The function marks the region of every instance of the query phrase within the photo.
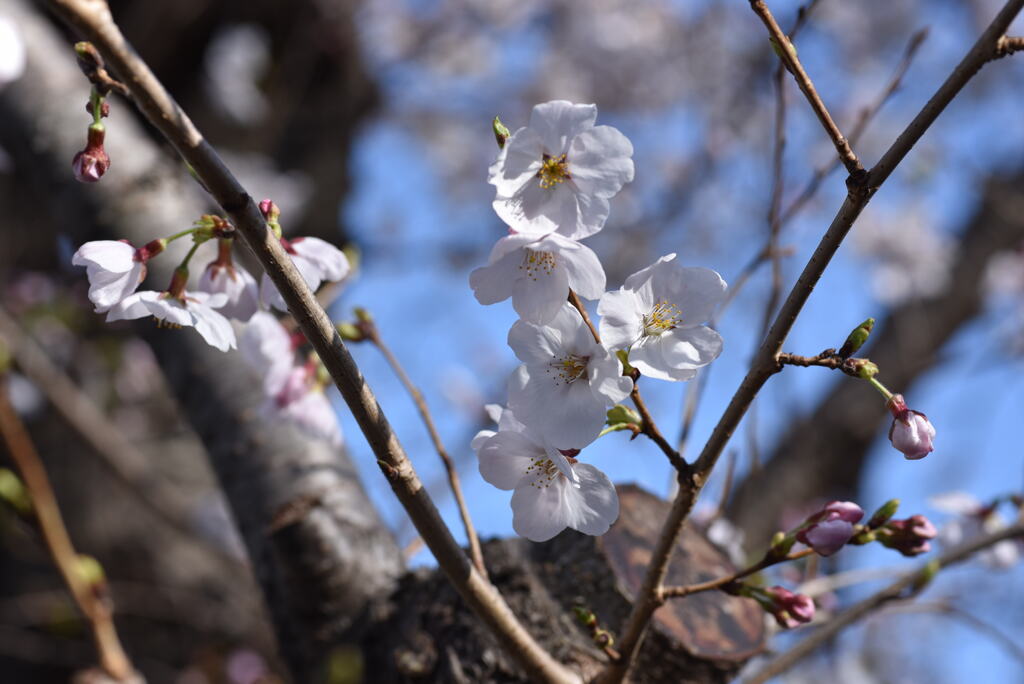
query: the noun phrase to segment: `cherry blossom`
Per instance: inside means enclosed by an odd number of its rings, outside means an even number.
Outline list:
[[[878,530],[878,539],[884,546],[898,551],[905,556],[911,557],[930,551],[930,540],[937,536],[937,530],[927,518],[922,515],[918,514],[902,520],[891,520]]]
[[[225,351],[236,347],[235,335],[229,321],[214,309],[222,307],[227,300],[227,295],[195,291],[191,292],[182,289],[179,295],[173,295],[169,292],[147,291],[138,292],[127,297],[111,308],[106,317],[107,322],[119,320],[129,320],[152,316],[172,327],[194,327],[207,343],[221,351]]]
[[[263,378],[263,390],[266,397],[259,411],[264,418],[286,420],[311,435],[337,445],[341,444],[342,436],[336,413],[325,393],[327,380],[319,371],[321,362],[314,354],[301,363],[296,364],[296,350],[304,339],[299,335],[291,335],[271,313],[260,311],[253,315],[240,337],[239,347],[244,359]]]
[[[617,495],[611,481],[600,470],[539,441],[514,415],[511,410],[501,410],[498,432],[481,431],[474,440],[474,448],[478,453],[480,473],[487,482],[503,490],[512,490],[513,527],[517,534],[536,542],[548,541],[568,526],[589,535],[603,535],[618,517],[619,509]],[[578,450],[568,452],[578,455]]]
[[[592,250],[575,241],[554,233],[538,239],[529,235],[515,234],[501,238],[492,249],[488,265],[474,270],[470,276],[470,284],[478,301],[485,305],[496,303],[511,297],[514,309],[523,320],[540,324],[549,322],[563,306],[571,289],[585,299],[597,299],[604,293],[605,275],[599,260]]]
[[[957,515],[938,530],[937,536],[939,543],[946,548],[953,548],[983,534],[994,533],[1007,526],[1005,519],[998,513],[996,505],[985,505],[971,494],[961,491],[950,491],[930,498],[929,503],[938,510]],[[979,552],[978,557],[985,565],[997,569],[1005,569],[1016,565],[1024,555],[1024,545],[1018,540],[1007,539],[999,542]]]
[[[763,590],[767,600],[758,599],[764,608],[771,613],[781,628],[790,629],[812,621],[815,614],[815,606],[813,600],[806,595],[794,593],[780,586],[774,586]]]
[[[227,301],[220,311],[224,316],[244,322],[248,322],[259,309],[259,295],[256,281],[248,271],[233,263],[231,252],[232,240],[220,240],[218,246],[218,257],[205,268],[198,283],[198,289],[212,294],[223,293],[227,296]]]
[[[533,109],[528,126],[519,129],[508,138],[489,174],[489,183],[497,187],[494,209],[513,231],[538,237],[556,231],[569,238],[580,239],[598,232],[603,226],[609,213],[609,199],[634,177],[633,148],[628,139],[614,127],[594,125],[598,113],[595,105],[579,105],[559,100],[536,105]]]
[[[90,283],[89,299],[95,306],[95,312],[100,313],[106,312],[135,291],[146,275],[146,261],[162,251],[167,242],[160,240],[156,240],[139,249],[124,241],[103,240],[84,243],[72,256],[72,264],[86,267],[88,279]]]
[[[514,324],[508,336],[508,342],[518,358],[524,362],[513,374],[509,381],[509,405],[518,419],[536,433],[545,443],[561,449],[582,448],[595,439],[605,421],[605,408],[624,399],[632,390],[632,379],[622,376],[622,366],[617,357],[595,341],[576,309],[566,303],[546,326],[521,320]]]
[[[704,325],[724,298],[726,284],[718,273],[710,269],[679,266],[675,261],[675,254],[669,254],[648,267],[630,276],[620,290],[603,294],[598,306],[598,312],[601,316],[600,329],[602,340],[612,350],[629,350],[629,363],[646,376],[664,380],[687,380],[693,378],[698,369],[714,361],[722,351],[722,338],[717,332]]]
[[[902,395],[896,393],[888,400],[887,405],[894,418],[888,434],[890,441],[896,449],[904,453],[906,459],[915,460],[923,458],[934,450],[933,442],[936,432],[934,427],[923,413],[908,408]]]
[[[311,290],[315,292],[322,282],[336,282],[346,277],[350,270],[350,264],[344,253],[333,245],[321,239],[313,237],[300,237],[289,240],[281,237],[281,244],[290,255],[294,264]],[[265,305],[274,307],[282,311],[287,311],[287,305],[268,275],[263,274],[260,289],[261,300]]]
[[[850,502],[832,501],[820,511],[807,518],[802,527],[796,534],[796,539],[810,547],[817,553],[823,556],[829,556],[835,553],[847,543],[853,535],[854,531],[853,525],[863,517],[863,511],[857,504]]]

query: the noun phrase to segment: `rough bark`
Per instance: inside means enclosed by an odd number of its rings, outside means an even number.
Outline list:
[[[158,330],[149,320],[135,327],[150,343],[184,411],[202,439],[244,539],[258,579],[268,603],[283,656],[298,681],[311,681],[334,645],[356,638],[367,605],[375,598],[388,593],[402,565],[398,548],[364,493],[347,454],[278,423],[259,419],[260,385],[235,355],[225,355],[202,343],[193,331]],[[81,146],[88,119],[83,110],[89,87],[77,70],[69,42],[60,40],[52,26],[23,2],[11,0],[7,8],[24,33],[30,54],[27,74],[0,95],[0,114],[4,124],[1,144],[14,156],[24,200],[42,217],[36,224],[58,226],[76,243],[95,238],[126,238],[137,244],[181,230],[210,208],[184,170],[154,144],[125,112],[126,105],[115,101],[106,145],[114,164],[102,183],[86,187],[71,180],[69,160]],[[168,279],[167,260],[156,260],[150,274],[158,283]]]
[[[870,448],[888,428],[890,419],[877,392],[862,383],[838,377],[830,393],[807,415],[792,422],[774,448],[765,466],[742,481],[736,488],[726,515],[746,531],[748,541],[762,545],[779,526],[784,508],[815,498],[847,499],[855,495]],[[990,257],[1024,241],[1024,197],[1017,179],[989,179],[978,208],[961,234],[947,288],[929,299],[908,302],[891,309],[873,331],[869,344],[857,354],[872,359],[881,369],[880,379],[893,391],[910,392],[914,382],[942,359],[941,350],[954,334],[981,312],[983,304],[983,274]],[[827,372],[822,369],[786,369],[781,372]],[[798,353],[816,353],[816,350],[792,350]],[[903,458],[893,450],[891,458]]]
[[[490,576],[530,631],[561,661],[577,669],[585,677],[595,676],[608,657],[594,645],[590,631],[573,618],[576,605],[595,613],[601,628],[614,632],[628,615],[631,597],[638,588],[668,503],[632,485],[619,486],[621,519],[600,539],[568,530],[547,543],[535,544],[522,539],[492,540],[483,545]],[[497,643],[461,603],[453,589],[438,572],[423,570],[405,575],[388,608],[376,622],[364,641],[367,680],[405,682],[525,682]],[[631,681],[639,683],[675,681],[690,684],[725,683],[763,644],[765,618],[754,602],[715,592],[707,592],[671,602],[655,613],[654,627],[644,645]],[[734,570],[724,556],[699,533],[687,527],[680,538],[668,580],[673,584],[688,584],[726,576]]]

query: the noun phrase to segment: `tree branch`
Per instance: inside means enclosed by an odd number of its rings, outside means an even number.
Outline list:
[[[32,502],[35,516],[49,551],[77,607],[88,622],[98,653],[101,667],[110,678],[116,681],[138,680],[138,676],[122,647],[113,622],[111,605],[83,573],[81,567],[81,558],[74,548],[64,524],[55,496],[44,468],[25,428],[9,400],[6,373],[0,368],[0,433],[21,475]]]
[[[966,559],[976,552],[1007,539],[1024,537],[1024,521],[1019,521],[1012,525],[989,535],[982,536],[947,551],[915,571],[908,574],[886,587],[844,611],[818,629],[793,648],[775,659],[748,679],[742,684],[761,684],[786,671],[821,645],[835,637],[841,630],[864,617],[880,606],[891,601],[913,597],[926,585],[937,570]]]
[[[750,0],[751,7],[767,28],[779,57],[793,76],[834,145],[841,161],[852,176],[864,174],[864,168],[840,130],[818,94],[810,78],[797,57],[795,48],[774,19],[764,0]]]
[[[242,236],[281,293],[300,328],[326,366],[376,456],[379,467],[450,581],[513,657],[532,677],[551,682],[576,682],[579,678],[557,662],[528,634],[495,588],[473,567],[445,525],[366,382],[330,320],[267,225],[258,208],[212,148],[119,31],[104,0],[50,0],[58,15],[97,47],[112,70],[126,83],[138,108],[182,156]]]
[[[665,577],[676,537],[723,450],[756,395],[777,367],[777,356],[797,317],[844,238],[877,189],[889,176],[937,117],[986,62],[993,58],[999,39],[1024,5],[1024,0],[1009,0],[943,84],[871,171],[849,184],[849,193],[778,313],[750,368],[717,424],[692,468],[688,482],[682,482],[649,563],[649,568],[624,629],[619,647],[622,658],[608,667],[601,677],[601,684],[618,683],[625,677],[638,649],[651,616],[658,606],[657,595]]]

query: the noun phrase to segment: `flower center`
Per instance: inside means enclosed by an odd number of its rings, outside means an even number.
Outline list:
[[[560,472],[558,468],[551,459],[539,458],[533,458],[530,465],[526,468],[525,475],[530,476],[530,485],[539,489],[550,487],[555,478],[559,476]]]
[[[657,303],[649,313],[643,316],[644,336],[656,336],[675,328],[682,322],[682,315],[680,309],[666,300],[662,300]]]
[[[541,187],[546,189],[551,188],[567,179],[571,177],[569,171],[565,153],[555,157],[544,153],[541,169],[537,172]]]
[[[540,276],[547,276],[551,275],[556,266],[555,254],[548,252],[542,252],[526,249],[522,263],[519,267],[519,271],[524,271],[526,277],[534,281]]]
[[[554,357],[552,361],[548,363],[548,367],[547,372],[553,375],[556,387],[560,384],[568,385],[580,378],[586,373],[589,357],[583,357],[571,354],[561,358]]]

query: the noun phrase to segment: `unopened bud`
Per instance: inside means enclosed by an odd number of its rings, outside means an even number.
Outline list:
[[[27,490],[19,477],[12,471],[6,468],[0,468],[0,498],[7,502],[18,514],[25,516],[29,515],[32,510],[32,502]]]
[[[500,120],[500,119],[497,115],[492,122],[492,127],[498,147],[503,148],[507,140],[510,136],[510,131]]]
[[[927,563],[921,572],[921,575],[917,578],[912,587],[913,593],[918,593],[930,584],[941,569],[941,565],[938,559],[933,559]]]
[[[104,148],[105,129],[102,124],[94,124],[89,127],[86,147],[74,156],[72,163],[75,179],[81,182],[90,183],[98,181],[110,166],[110,160]]]
[[[643,421],[638,413],[633,409],[621,404],[617,404],[606,412],[606,424],[610,426],[625,424],[634,424],[638,425]]]
[[[875,318],[868,318],[853,330],[850,333],[838,353],[841,358],[846,359],[858,351],[867,340],[873,328],[875,322]]]
[[[361,342],[365,340],[365,336],[358,326],[352,323],[347,322],[337,323],[336,327],[340,336],[344,341],[351,342]]]
[[[84,554],[78,554],[75,566],[75,570],[79,577],[91,587],[96,587],[102,585],[105,581],[105,573],[102,566],[94,557]]]
[[[900,504],[900,499],[891,499],[878,508],[872,515],[866,525],[870,529],[878,528],[890,520],[897,511]]]

